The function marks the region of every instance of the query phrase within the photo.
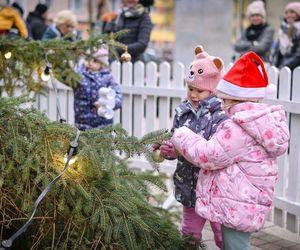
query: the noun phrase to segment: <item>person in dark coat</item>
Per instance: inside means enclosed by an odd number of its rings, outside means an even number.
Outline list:
[[[292,70],[298,66],[300,66],[300,2],[292,2],[286,5],[285,11],[285,15],[280,27],[278,35],[278,41],[275,48],[273,57],[272,61],[272,65],[277,66],[275,67],[281,68],[287,66]]]
[[[38,4],[37,4],[34,11],[29,13],[26,20],[30,27],[32,35],[32,38],[35,40],[41,40],[43,35],[47,28],[46,19],[47,19],[48,9],[47,5],[45,5],[40,3]]]
[[[116,32],[127,29],[130,31],[119,38],[118,37],[118,41],[124,44],[128,47],[128,51],[131,56],[133,63],[139,60],[143,60],[143,54],[147,47],[150,39],[150,36],[153,25],[150,19],[149,12],[149,4],[145,1],[139,2],[139,0],[123,0],[122,3],[123,5],[121,14],[117,16],[114,25],[109,24],[107,27],[103,27],[103,33],[112,32]],[[117,51],[120,57],[124,50],[118,47]]]
[[[242,55],[250,51],[254,51],[256,53],[266,62],[268,62],[272,45],[274,33],[274,29],[266,22],[266,13],[263,1],[254,1],[248,5],[247,10],[247,16],[251,24],[248,26],[234,45],[235,51],[241,55]]]

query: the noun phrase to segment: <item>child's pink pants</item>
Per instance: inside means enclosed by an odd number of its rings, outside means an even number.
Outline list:
[[[197,240],[201,240],[202,238],[202,231],[206,221],[207,220],[203,218],[196,213],[195,208],[183,207],[183,213],[181,227],[181,235],[183,236],[187,236],[191,235]],[[210,222],[211,227],[214,233],[214,239],[216,244],[220,249],[222,244],[221,231],[221,226],[219,223],[215,222]]]

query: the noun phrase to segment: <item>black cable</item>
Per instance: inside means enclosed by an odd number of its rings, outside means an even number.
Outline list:
[[[78,146],[78,141],[80,134],[80,132],[77,128],[76,136],[74,140],[70,142],[70,146],[67,154],[68,154],[67,160],[64,167],[63,171],[52,180],[48,185],[42,192],[36,200],[34,204],[34,208],[32,213],[30,217],[24,225],[14,234],[8,239],[2,241],[0,246],[0,250],[4,250],[11,247],[13,243],[13,241],[26,231],[28,227],[32,221],[35,214],[39,205],[43,199],[50,190],[54,185],[61,177],[66,171],[68,169],[70,160],[74,154]]]
[[[48,56],[46,53],[45,58],[45,60],[47,65],[46,68],[48,68],[50,74],[50,78],[51,84],[55,92],[56,100],[56,106],[59,118],[59,122],[61,123],[65,123],[66,121],[66,119],[62,118],[60,106],[60,100],[59,102],[58,92],[56,84],[53,79],[51,72],[52,66],[48,60]]]
[[[66,119],[62,118],[60,107],[60,102],[59,100],[57,87],[55,82],[53,80],[51,75],[50,79],[52,86],[55,92],[56,100],[56,105],[59,118],[60,123],[65,123],[66,121]]]

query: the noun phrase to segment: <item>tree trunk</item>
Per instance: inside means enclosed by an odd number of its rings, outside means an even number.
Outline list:
[[[89,26],[89,34],[91,39],[93,36],[93,25],[94,27],[93,20],[93,13],[92,9],[93,10],[92,6],[93,2],[92,0],[88,0],[88,12],[89,20],[88,18]]]

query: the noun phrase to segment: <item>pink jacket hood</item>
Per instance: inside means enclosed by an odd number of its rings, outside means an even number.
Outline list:
[[[286,150],[289,138],[289,132],[286,128],[287,122],[285,118],[285,112],[282,106],[279,105],[275,106],[268,106],[267,104],[247,102],[236,105],[229,111],[231,115],[234,114],[230,118],[243,128],[250,136],[254,138],[256,142],[262,146],[272,157],[277,157],[283,154]]]
[[[247,232],[253,232],[262,228],[271,208],[276,180],[278,179],[277,157],[287,151],[289,136],[289,132],[284,111],[281,106],[268,106],[264,104],[246,102],[236,105],[228,111],[232,118],[221,123],[213,137],[207,141],[184,126],[175,131],[171,141],[175,147],[185,158],[196,166],[201,167],[196,190],[197,197],[196,210],[199,215],[211,221],[216,221],[228,227]]]

